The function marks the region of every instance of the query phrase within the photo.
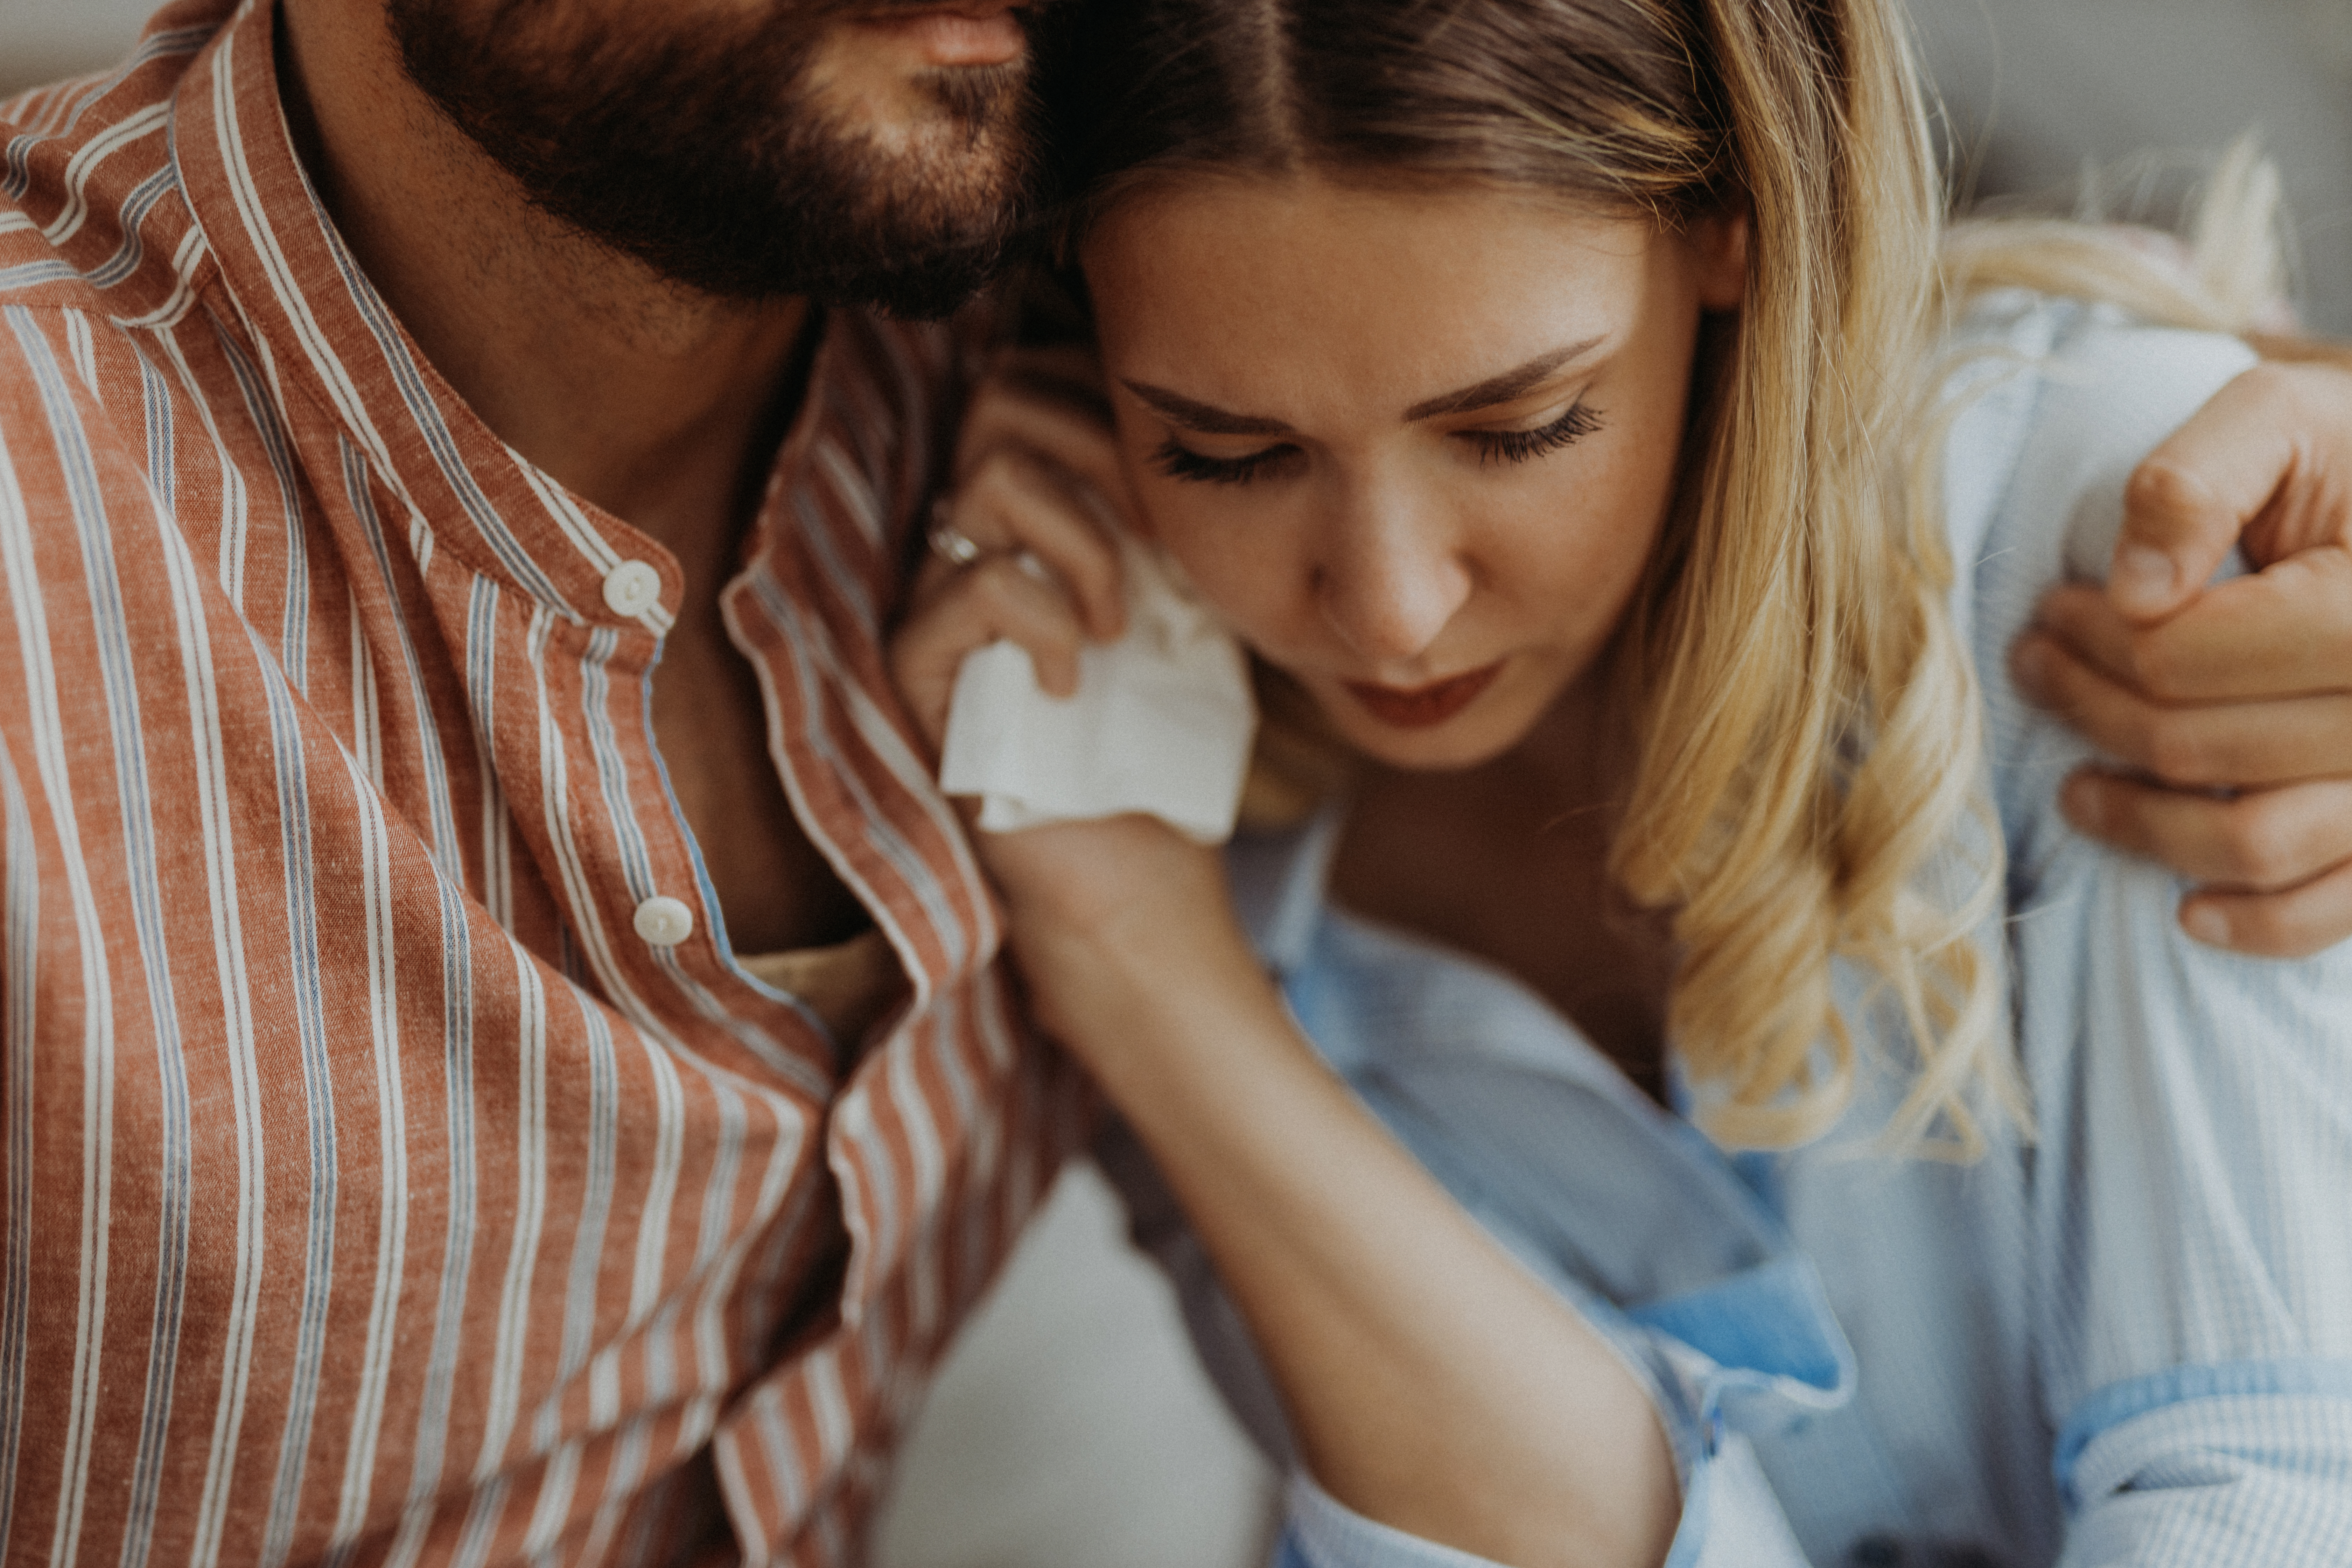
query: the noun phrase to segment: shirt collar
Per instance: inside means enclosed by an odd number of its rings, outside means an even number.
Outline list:
[[[451,550],[476,571],[527,595],[574,624],[632,624],[664,632],[683,589],[681,573],[668,552],[625,523],[577,498],[510,450],[435,371],[356,264],[303,171],[282,110],[274,55],[276,0],[245,0],[181,81],[173,103],[173,153],[186,199],[237,312],[266,358],[271,394],[282,409],[302,399],[334,423],[345,442],[432,531],[437,547]],[[615,568],[632,560],[654,566],[663,582],[657,603],[628,615],[606,604],[604,587]],[[316,428],[317,419],[287,419],[290,429]],[[307,454],[315,475],[324,454]],[[389,531],[410,520],[383,519]]]

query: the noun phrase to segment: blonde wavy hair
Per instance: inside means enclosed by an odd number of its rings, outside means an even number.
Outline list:
[[[1743,207],[1750,219],[1747,299],[1703,350],[1677,502],[1621,642],[1641,743],[1610,870],[1635,900],[1670,910],[1680,954],[1666,1021],[1710,1135],[1727,1146],[1790,1146],[1820,1135],[1852,1099],[1857,1037],[1832,994],[1838,960],[1857,967],[1908,1021],[1914,1077],[1884,1137],[1906,1151],[1969,1158],[2001,1114],[2030,1126],[2030,1109],[2009,1036],[1999,954],[1983,939],[2003,894],[2000,837],[1983,791],[1979,698],[1945,605],[1951,577],[1939,514],[1942,428],[1934,345],[1968,295],[2004,284],[2115,300],[2168,322],[2235,328],[2277,278],[2259,248],[2217,223],[2188,263],[2077,222],[1969,226],[1946,238],[1924,95],[1892,0],[1129,0],[1080,39],[1064,131],[1082,169],[1076,229],[1140,184],[1207,172],[1532,185],[1674,226],[1706,212]],[[1277,700],[1258,798],[1328,786],[1332,769]]]

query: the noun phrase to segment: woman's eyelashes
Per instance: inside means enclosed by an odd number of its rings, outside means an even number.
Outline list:
[[[1451,438],[1470,443],[1482,462],[1522,463],[1566,447],[1598,431],[1601,423],[1599,414],[1579,401],[1544,426],[1526,430],[1468,430],[1451,433]],[[1168,477],[1181,481],[1219,484],[1245,484],[1302,455],[1300,447],[1287,442],[1234,458],[1219,458],[1199,453],[1171,437],[1152,453],[1152,464]]]
[[[1456,433],[1458,438],[1471,442],[1478,452],[1482,465],[1487,462],[1521,463],[1566,447],[1597,431],[1601,426],[1600,416],[1581,402],[1572,404],[1556,418],[1534,429],[1509,431],[1470,430]]]
[[[1287,458],[1299,455],[1299,447],[1285,443],[1232,458],[1211,457],[1184,447],[1171,437],[1155,451],[1152,460],[1163,474],[1179,480],[1221,484],[1246,483]]]

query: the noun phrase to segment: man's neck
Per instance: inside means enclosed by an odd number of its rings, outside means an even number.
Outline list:
[[[636,526],[678,553],[689,573],[726,554],[779,419],[780,384],[807,311],[802,300],[751,303],[720,300],[671,284],[640,262],[594,243],[530,205],[519,184],[436,110],[404,73],[379,6],[289,2],[281,9],[280,88],[304,162],[357,261],[440,374],[502,440],[568,489]]]

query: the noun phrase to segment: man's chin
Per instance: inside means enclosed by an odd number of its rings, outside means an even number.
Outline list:
[[[580,234],[686,289],[732,300],[802,296],[916,318],[950,313],[999,267],[1031,204],[1034,117],[1024,63],[944,70],[927,65],[888,68],[860,88],[885,50],[852,48],[853,25],[838,17],[817,33],[791,34],[765,20],[737,32],[657,24],[658,6],[527,50],[512,37],[468,31],[456,0],[387,0],[410,79],[544,210]]]

